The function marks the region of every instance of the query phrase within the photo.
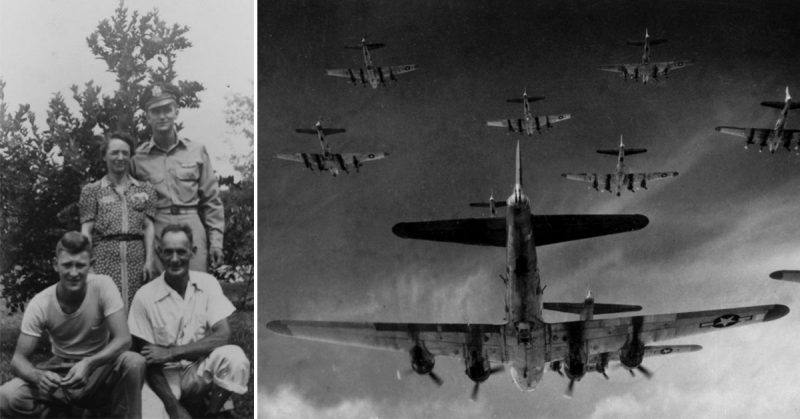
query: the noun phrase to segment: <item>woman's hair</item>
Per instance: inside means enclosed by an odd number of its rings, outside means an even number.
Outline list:
[[[125,132],[118,131],[106,135],[103,140],[101,144],[100,149],[101,156],[105,156],[108,149],[109,143],[112,139],[118,139],[123,141],[129,145],[131,155],[133,155],[136,149],[136,141],[133,136]]]

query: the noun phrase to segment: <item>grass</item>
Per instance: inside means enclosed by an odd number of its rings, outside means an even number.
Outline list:
[[[254,418],[254,412],[254,325],[254,314],[252,305],[247,305],[244,310],[239,310],[228,318],[231,331],[231,343],[241,347],[251,362],[250,380],[248,384],[248,391],[243,395],[234,394],[232,398],[234,405],[234,416],[240,418]],[[22,313],[9,314],[4,300],[0,298],[0,340],[0,383],[4,383],[14,377],[10,367],[10,363],[19,333],[19,329],[22,317]],[[47,359],[51,356],[50,346],[46,339],[42,339],[32,358],[34,364]],[[253,284],[249,283],[242,286],[249,286],[251,296],[253,291]]]

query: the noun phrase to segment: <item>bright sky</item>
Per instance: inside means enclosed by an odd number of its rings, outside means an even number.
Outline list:
[[[118,2],[103,0],[64,1],[48,0],[22,1],[0,0],[0,77],[6,81],[5,99],[12,111],[20,104],[29,103],[42,125],[46,117],[47,104],[54,93],[59,92],[73,105],[69,88],[73,83],[81,86],[91,79],[109,95],[116,87],[113,74],[106,71],[105,63],[92,55],[86,41],[101,20],[112,17]],[[206,145],[212,158],[217,172],[224,175],[232,172],[227,156],[232,152],[243,153],[248,149],[246,140],[232,138],[225,123],[226,94],[252,94],[254,87],[254,3],[248,0],[226,1],[187,1],[128,0],[124,3],[130,11],[137,10],[144,13],[157,7],[164,22],[189,26],[190,31],[185,35],[194,45],[178,55],[176,69],[180,79],[200,81],[206,89],[198,95],[202,101],[199,109],[183,109],[179,118],[184,124],[183,136]]]

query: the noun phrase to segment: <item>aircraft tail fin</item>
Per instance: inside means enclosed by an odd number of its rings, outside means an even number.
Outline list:
[[[627,148],[623,151],[625,156],[644,153],[647,152],[647,149],[637,148]],[[596,153],[617,156],[619,153],[619,149],[598,149]]]
[[[783,109],[783,108],[786,104],[786,102],[782,101],[765,101],[760,103],[762,104],[760,105],[767,107],[779,109]],[[792,103],[790,107],[790,109],[794,109],[798,107],[800,107],[800,103]]]
[[[638,305],[606,304],[594,303],[593,308],[593,314],[609,314],[636,311],[640,311],[642,307]],[[581,314],[585,307],[585,303],[564,303],[558,302],[554,303],[548,302],[543,303],[543,308],[548,310],[564,312],[576,314]]]

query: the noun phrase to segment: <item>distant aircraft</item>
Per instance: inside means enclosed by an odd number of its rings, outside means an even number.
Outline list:
[[[529,102],[545,99],[540,96],[529,97],[525,89],[522,98],[507,99],[508,103],[523,103],[523,118],[512,118],[501,120],[491,121],[487,121],[488,126],[507,128],[509,132],[526,133],[530,136],[535,132],[541,134],[543,128],[551,128],[553,123],[561,122],[571,118],[571,114],[565,114],[546,116],[533,116],[531,112]]]
[[[650,342],[658,341],[780,318],[790,311],[785,305],[770,305],[669,314],[585,320],[559,323],[545,323],[542,314],[543,291],[537,261],[536,246],[640,229],[648,223],[643,215],[592,215],[534,216],[531,212],[531,201],[522,190],[522,170],[518,142],[516,158],[516,182],[512,193],[506,201],[507,217],[403,223],[393,226],[393,232],[400,237],[506,247],[505,304],[505,323],[401,323],[277,320],[267,323],[267,329],[279,334],[304,339],[371,348],[405,351],[410,354],[412,369],[421,375],[429,375],[435,365],[435,355],[459,358],[464,361],[466,375],[475,382],[471,396],[475,401],[481,383],[507,368],[518,389],[531,392],[541,380],[548,363],[570,359],[570,368],[578,370],[576,363],[604,354],[615,354],[623,365],[629,368],[639,367]],[[576,357],[571,355],[582,351],[586,354]],[[436,383],[438,377],[430,376]]]
[[[303,163],[309,169],[313,171],[316,169],[320,171],[327,170],[334,176],[338,175],[340,170],[349,173],[348,167],[353,167],[358,173],[363,163],[366,162],[385,158],[390,154],[384,152],[366,153],[332,153],[329,146],[325,141],[324,135],[331,135],[346,132],[346,129],[334,128],[322,128],[321,120],[315,124],[315,129],[296,129],[296,133],[317,134],[322,149],[322,153],[310,153],[276,154],[276,158],[284,160]]]
[[[659,77],[663,77],[666,79],[671,71],[695,64],[693,60],[685,60],[661,62],[650,62],[650,46],[666,42],[666,39],[650,39],[648,32],[646,28],[644,41],[627,41],[628,45],[639,46],[644,46],[642,58],[640,63],[603,65],[598,68],[603,71],[614,72],[620,73],[625,81],[629,79],[642,82],[646,84],[650,81],[659,81]]]
[[[789,110],[800,108],[800,103],[793,103],[787,85],[785,98],[784,102],[770,101],[765,101],[760,104],[763,106],[781,109],[781,113],[777,120],[774,129],[758,128],[744,128],[724,126],[714,128],[720,132],[745,138],[745,150],[750,145],[758,145],[760,153],[766,145],[771,153],[774,153],[781,145],[790,151],[793,147],[797,154],[800,154],[800,130],[794,129],[785,129],[787,119]]]
[[[677,176],[679,172],[658,172],[636,173],[629,173],[624,166],[624,156],[645,153],[647,149],[626,149],[620,135],[620,145],[618,150],[613,149],[601,150],[596,151],[601,154],[617,155],[618,159],[615,173],[602,174],[592,173],[565,173],[561,175],[567,179],[571,180],[592,183],[591,188],[600,191],[607,191],[620,196],[623,188],[634,192],[640,188],[646,189],[649,182]]]
[[[365,67],[354,70],[349,68],[339,69],[326,69],[327,75],[337,77],[349,79],[354,86],[359,80],[363,86],[369,84],[373,89],[377,89],[379,85],[386,85],[386,79],[392,81],[396,81],[396,76],[416,70],[416,64],[411,64],[382,67],[373,64],[369,51],[384,47],[384,43],[367,43],[365,36],[359,46],[345,46],[346,49],[358,49],[362,50]]]
[[[779,270],[781,271],[776,271],[770,274],[771,279],[790,281],[791,282],[800,282],[800,271],[796,270]]]
[[[595,303],[589,290],[583,304],[569,303],[544,303],[543,308],[547,310],[561,311],[580,315],[580,321],[573,324],[572,328],[568,329],[570,333],[567,339],[573,342],[572,349],[563,360],[554,361],[550,363],[550,369],[562,376],[566,376],[570,380],[565,395],[571,398],[575,381],[580,381],[587,372],[598,372],[609,380],[606,370],[610,361],[619,361],[619,351],[600,353],[588,356],[589,351],[583,338],[586,333],[585,327],[585,321],[593,320],[594,314],[608,314],[632,311],[639,311],[643,307],[636,305],[602,304]],[[669,346],[644,346],[644,357],[697,351],[703,348],[698,345],[673,345]],[[633,375],[633,368],[637,369],[648,378],[652,378],[652,373],[640,364],[635,367],[628,367],[624,364],[620,364]]]

